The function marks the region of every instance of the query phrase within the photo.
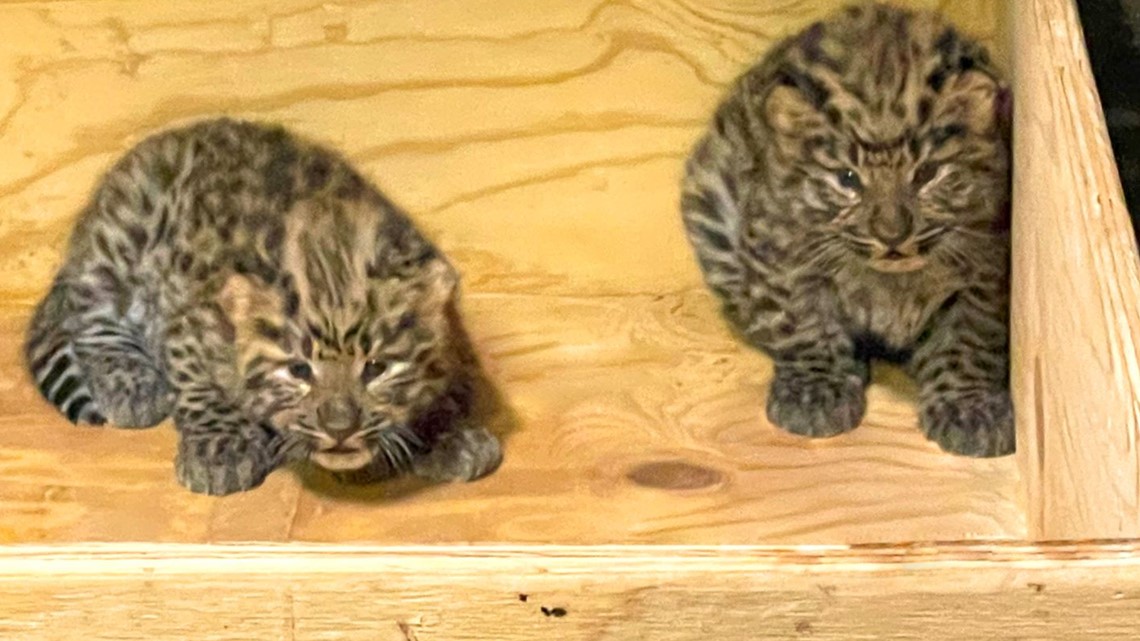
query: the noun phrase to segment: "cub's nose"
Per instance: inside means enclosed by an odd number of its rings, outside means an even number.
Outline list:
[[[872,235],[888,247],[893,249],[902,244],[911,237],[914,229],[914,222],[912,213],[904,207],[897,208],[876,208],[873,212],[869,226]]]
[[[359,429],[361,414],[359,406],[349,398],[337,397],[325,401],[318,408],[318,420],[323,431],[337,440],[342,441],[354,433]]]

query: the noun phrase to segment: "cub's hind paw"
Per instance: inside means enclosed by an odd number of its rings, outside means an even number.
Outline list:
[[[483,428],[456,429],[442,435],[429,452],[413,462],[413,474],[430,480],[444,482],[454,481],[467,482],[479,479],[495,471],[502,462],[502,454],[501,445],[498,438]]]
[[[771,385],[766,408],[769,421],[793,434],[817,438],[834,436],[854,429],[860,423],[865,411],[865,384],[862,378],[856,374],[830,376],[788,368],[777,368],[776,375]]]
[[[177,397],[162,372],[150,366],[140,366],[128,370],[118,367],[105,372],[98,368],[92,368],[90,384],[92,395],[100,415],[114,427],[130,429],[147,428],[158,424],[170,416]]]
[[[978,392],[960,396],[940,396],[924,402],[920,415],[922,428],[928,438],[938,444],[944,451],[965,456],[982,458],[1003,456],[1013,453],[1015,449],[1015,433],[1011,400],[1007,391]]]

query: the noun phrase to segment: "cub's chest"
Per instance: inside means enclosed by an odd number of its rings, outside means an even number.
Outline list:
[[[900,349],[910,347],[926,328],[931,318],[952,294],[950,290],[920,282],[880,282],[875,279],[865,279],[859,282],[839,283],[838,293],[841,309],[851,333],[866,333],[877,337],[891,348]]]

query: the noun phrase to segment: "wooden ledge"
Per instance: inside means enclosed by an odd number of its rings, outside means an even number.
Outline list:
[[[831,546],[675,546],[635,545],[557,546],[482,545],[392,546],[330,544],[131,544],[23,545],[0,547],[0,579],[32,575],[123,576],[137,573],[199,575],[367,574],[432,570],[474,575],[532,568],[536,573],[590,571],[651,574],[717,570],[731,574],[815,570],[841,572],[946,569],[974,566],[990,568],[1038,568],[1110,563],[1123,566],[1140,566],[1140,542],[1129,540],[1036,544],[1017,542]]]
[[[525,546],[178,545],[120,544],[59,546],[12,546],[0,548],[0,637],[7,639],[71,639],[113,629],[115,639],[246,641],[250,639],[407,641],[520,640],[549,636],[567,641],[640,639],[744,641],[758,639],[802,639],[1045,640],[1129,638],[1140,612],[1140,543],[1123,541],[1040,544],[1020,543],[965,543],[853,546]]]
[[[528,570],[539,575],[599,571],[626,575],[715,571],[731,574],[818,571],[841,573],[916,570],[946,570],[965,567],[1041,569],[1101,565],[1108,562],[1121,567],[1140,566],[1140,540],[1108,540],[1098,541],[1034,543],[1026,542],[962,542],[850,545],[794,545],[790,546],[712,545],[430,545],[391,546],[360,544],[172,544],[126,543],[54,545],[13,545],[0,547],[0,581],[17,577],[60,575],[128,576],[133,574],[158,575],[281,575],[292,574],[337,575],[418,572],[487,575],[483,572],[526,574]]]

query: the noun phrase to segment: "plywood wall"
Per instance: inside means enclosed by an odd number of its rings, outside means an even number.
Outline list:
[[[1140,537],[1140,395],[1140,373],[1136,345],[1140,324],[1140,270],[1136,244],[1084,43],[1099,34],[1082,32],[1072,0],[1024,0],[1010,5],[1009,21],[1016,49],[1015,161],[1014,211],[1013,366],[1014,401],[1019,410],[1019,457],[1024,475],[1025,501],[1030,537],[1045,540]]]

